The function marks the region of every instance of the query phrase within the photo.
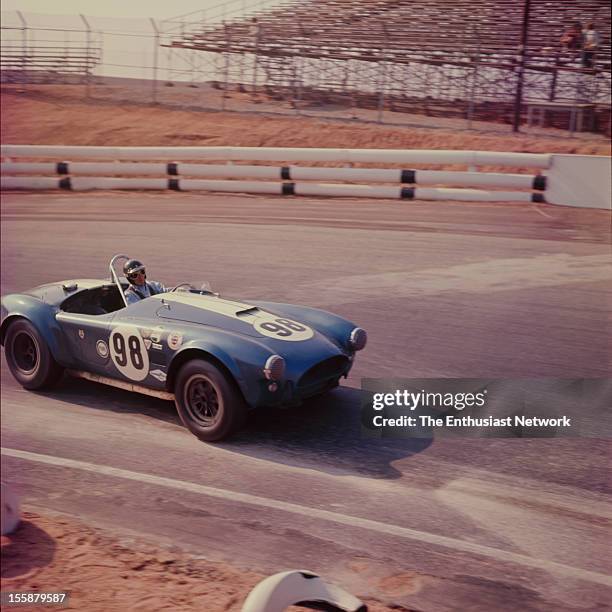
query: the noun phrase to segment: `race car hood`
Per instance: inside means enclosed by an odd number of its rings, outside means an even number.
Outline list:
[[[279,315],[250,304],[224,299],[210,295],[203,295],[186,292],[172,292],[150,297],[149,300],[156,300],[160,303],[156,313],[160,319],[186,322],[210,326],[257,338],[267,337],[287,341],[304,341],[316,336],[317,332],[305,324],[293,319],[288,319]]]

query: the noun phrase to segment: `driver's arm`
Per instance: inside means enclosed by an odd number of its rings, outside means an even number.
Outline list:
[[[163,284],[155,281],[149,281],[157,293],[165,293],[170,291],[170,289],[165,287]]]
[[[133,292],[134,291],[127,290],[124,292],[125,298],[126,296],[127,305],[130,305],[139,301],[140,301],[140,297]]]

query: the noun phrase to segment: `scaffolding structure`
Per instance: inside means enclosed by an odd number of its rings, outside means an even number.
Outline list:
[[[585,102],[602,105],[610,104],[610,3],[606,0],[579,0],[561,4],[547,0],[531,0],[528,24],[524,24],[525,4],[512,0],[457,0],[453,2],[432,2],[428,0],[316,0],[269,3],[238,1],[220,6],[216,12],[188,14],[164,23],[161,45],[184,66],[191,66],[194,81],[207,75],[220,89],[245,91],[287,101],[297,109],[330,104],[375,109],[490,120],[511,121],[519,77],[525,101]],[[577,20],[596,23],[601,39],[592,67],[585,66],[581,51],[564,49],[559,41],[566,25]],[[525,47],[521,48],[521,28],[527,33]],[[169,61],[169,79],[176,78]]]

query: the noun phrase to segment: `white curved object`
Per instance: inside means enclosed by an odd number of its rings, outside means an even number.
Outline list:
[[[291,180],[300,181],[311,180],[365,182],[431,184],[506,187],[524,189],[532,189],[535,177],[529,174],[518,174],[483,172],[470,172],[427,170],[408,170],[413,176],[412,180],[403,179],[406,170],[397,169],[318,167],[289,166],[288,167],[222,164],[196,164],[173,162],[168,163],[96,162],[66,162],[49,163],[0,163],[0,170],[3,176],[11,174],[24,175],[40,173],[44,174],[69,175],[74,178],[81,176],[91,178],[95,176],[109,177],[113,175],[135,176],[166,175],[181,177],[183,184],[186,177],[209,177],[213,178]],[[76,188],[78,182],[71,186]]]
[[[604,156],[570,155],[554,154],[550,174],[550,202],[560,205],[580,207],[595,208],[612,211],[612,158]]]
[[[20,521],[20,511],[19,500],[16,494],[5,483],[1,483],[0,487],[1,517],[1,535],[7,535],[13,532],[17,527]]]
[[[2,162],[1,169],[0,190],[52,190],[84,191],[96,189],[202,191],[265,194],[292,196],[357,197],[410,200],[503,201],[545,203],[612,210],[610,156],[543,154],[486,151],[243,147],[109,147],[22,145],[1,145],[0,154],[7,159],[22,157],[70,159],[112,159],[112,162],[71,161],[51,162]],[[298,167],[293,165],[274,166],[234,164],[195,164],[195,160],[281,161],[285,163],[299,161],[402,164],[403,169]],[[547,171],[535,175],[472,171],[473,167],[483,165],[536,168]],[[468,165],[471,171],[423,170],[412,168],[407,164]],[[448,188],[451,186],[491,187],[495,190]],[[355,184],[310,183],[314,181],[349,181]],[[26,176],[38,172],[56,176]],[[446,187],[423,188],[422,185],[442,185]],[[524,190],[520,191],[501,191],[496,188]],[[150,162],[165,159],[175,160],[170,162]],[[392,186],[375,183],[397,183]],[[164,178],[148,178],[161,174]],[[4,176],[8,172],[19,176]]]
[[[550,167],[551,154],[483,151],[443,150],[362,149],[313,148],[245,147],[212,146],[208,147],[160,147],[156,146],[138,147],[30,145],[15,145],[5,144],[0,147],[1,156],[6,158],[21,157],[59,157],[63,159],[98,159],[127,160],[131,161],[172,159],[176,161],[210,159],[230,160],[291,161],[321,161],[393,163],[493,165],[498,166],[529,167],[542,169]]]
[[[318,575],[306,570],[291,570],[273,575],[260,582],[249,594],[242,608],[242,612],[281,612],[290,606],[303,602],[321,602],[333,605],[339,610],[350,612],[367,612],[367,607],[357,598],[339,587],[326,583]]]
[[[283,195],[368,198],[419,200],[498,201],[514,201],[525,202],[544,201],[544,194],[535,194],[530,191],[491,191],[474,189],[428,188],[405,188],[399,186],[357,184],[309,183],[289,183],[260,181],[185,179],[102,178],[86,177],[76,177],[59,179],[51,177],[1,177],[0,188],[4,190],[68,189],[74,191],[80,191],[92,189],[116,189],[157,190],[174,189],[180,191],[202,191]]]

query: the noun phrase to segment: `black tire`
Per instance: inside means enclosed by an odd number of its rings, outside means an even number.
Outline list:
[[[177,376],[175,387],[175,402],[180,419],[189,430],[200,439],[208,442],[221,440],[240,428],[246,420],[247,408],[243,398],[233,381],[228,379],[224,373],[211,363],[202,359],[194,359],[183,365]]]
[[[18,319],[10,324],[5,337],[5,353],[8,366],[15,379],[26,389],[35,390],[49,388],[58,382],[63,373],[63,369],[54,359],[45,340],[32,323],[25,319]]]

